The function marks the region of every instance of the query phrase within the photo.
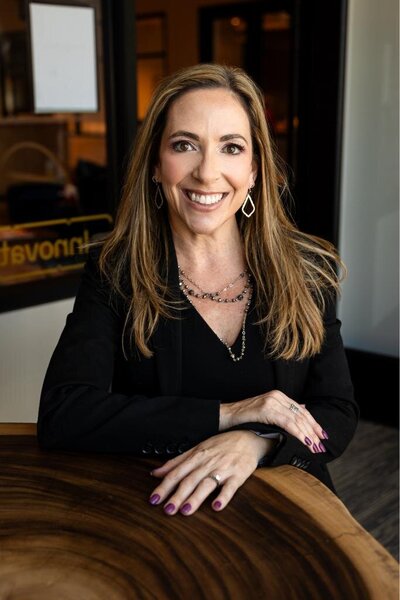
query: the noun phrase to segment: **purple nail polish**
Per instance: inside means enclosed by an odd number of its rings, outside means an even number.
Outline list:
[[[320,442],[319,445],[319,447],[322,452],[326,452],[326,449],[322,442]]]
[[[191,509],[192,508],[190,503],[186,503],[180,510],[180,512],[184,513],[184,514],[188,513]]]
[[[175,505],[173,503],[169,503],[164,507],[164,511],[169,514],[173,512],[175,509]]]
[[[320,450],[316,444],[314,443],[312,447],[313,447],[314,452],[318,453],[319,451],[320,453]]]
[[[312,443],[312,441],[307,437],[305,437],[305,440],[306,444],[310,446]]]
[[[156,504],[159,502],[160,498],[161,497],[157,494],[155,494],[151,496],[149,500],[151,504],[155,505]]]
[[[222,505],[223,504],[219,501],[215,501],[213,504],[213,506],[215,509],[219,509]]]
[[[322,432],[324,439],[329,439],[329,437],[327,433],[325,432],[327,431],[322,430]]]

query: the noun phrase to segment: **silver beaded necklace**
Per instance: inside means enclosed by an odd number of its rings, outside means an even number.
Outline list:
[[[250,291],[246,304],[243,317],[241,335],[242,339],[241,346],[241,352],[239,356],[236,356],[232,351],[232,347],[221,338],[219,338],[222,343],[227,347],[231,359],[235,362],[241,361],[245,353],[246,345],[246,321],[247,315],[251,302],[252,292]],[[251,286],[250,289],[251,291]]]
[[[232,299],[224,299],[218,298],[217,302],[235,302],[240,301],[244,298],[244,294],[248,294],[244,310],[241,332],[241,353],[237,356],[233,353],[232,348],[227,342],[218,336],[217,337],[227,348],[229,355],[233,362],[237,362],[243,359],[246,347],[246,318],[250,307],[252,296],[252,287],[250,279],[250,275],[247,270],[242,273],[230,284],[229,284],[219,291],[214,293],[205,292],[193,281],[186,274],[178,265],[179,277],[179,285],[182,292],[189,303],[194,306],[190,296],[203,299],[215,300],[215,296],[230,288],[242,277],[247,273],[247,283],[243,291],[239,295]],[[189,289],[182,279],[182,275],[203,293],[201,294],[195,294],[194,291]]]
[[[249,275],[246,269],[241,273],[231,282],[227,284],[220,290],[213,292],[207,292],[202,289],[199,284],[198,284],[190,278],[182,268],[178,264],[179,276],[179,284],[183,291],[188,293],[188,295],[193,296],[199,299],[207,299],[221,303],[223,302],[227,303],[232,302],[242,301],[249,288],[248,284],[249,282]],[[239,279],[244,278],[247,274],[248,280],[242,291],[233,298],[222,298],[221,294],[229,289],[231,289]],[[194,287],[198,289],[200,293],[197,293],[184,282],[183,278],[190,282]]]

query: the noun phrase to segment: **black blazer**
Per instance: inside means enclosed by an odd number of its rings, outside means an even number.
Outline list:
[[[181,319],[162,319],[151,340],[154,357],[145,359],[134,349],[127,361],[123,355],[121,342],[126,311],[121,300],[112,297],[108,286],[101,277],[97,265],[98,251],[93,251],[88,260],[74,306],[49,364],[42,390],[38,421],[38,440],[41,448],[104,452],[123,452],[158,457],[165,460],[185,451],[205,439],[218,434],[220,400],[181,397],[182,364]],[[354,434],[359,412],[354,399],[350,376],[340,334],[340,323],[335,316],[335,306],[331,301],[325,315],[326,338],[321,353],[310,359],[300,361],[274,360],[273,366],[277,388],[299,403],[304,403],[329,436],[324,442],[327,453],[312,454],[305,445],[279,427],[255,423],[240,424],[229,429],[250,429],[265,433],[280,432],[283,439],[272,456],[260,464],[276,465],[290,464],[308,471],[334,490],[325,464],[342,454]],[[170,267],[168,275],[170,289],[179,295],[177,262],[173,244],[170,239]]]

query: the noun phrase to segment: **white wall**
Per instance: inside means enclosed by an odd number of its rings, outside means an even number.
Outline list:
[[[46,369],[65,322],[67,314],[72,310],[73,300],[69,299],[34,307],[0,314],[0,378],[1,386],[0,409],[0,422],[36,422],[39,403],[40,392]]]
[[[339,314],[343,322],[343,335],[346,346],[376,353],[398,356],[399,263],[398,246],[399,200],[398,176],[398,0],[349,0],[345,91],[344,134],[342,173],[341,211],[339,248],[350,274],[344,285]]]

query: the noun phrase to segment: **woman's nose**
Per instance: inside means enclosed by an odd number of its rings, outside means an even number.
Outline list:
[[[219,169],[219,165],[217,157],[211,153],[211,152],[207,151],[199,155],[199,158],[193,170],[193,175],[196,179],[205,183],[213,182],[219,179],[220,174]]]

